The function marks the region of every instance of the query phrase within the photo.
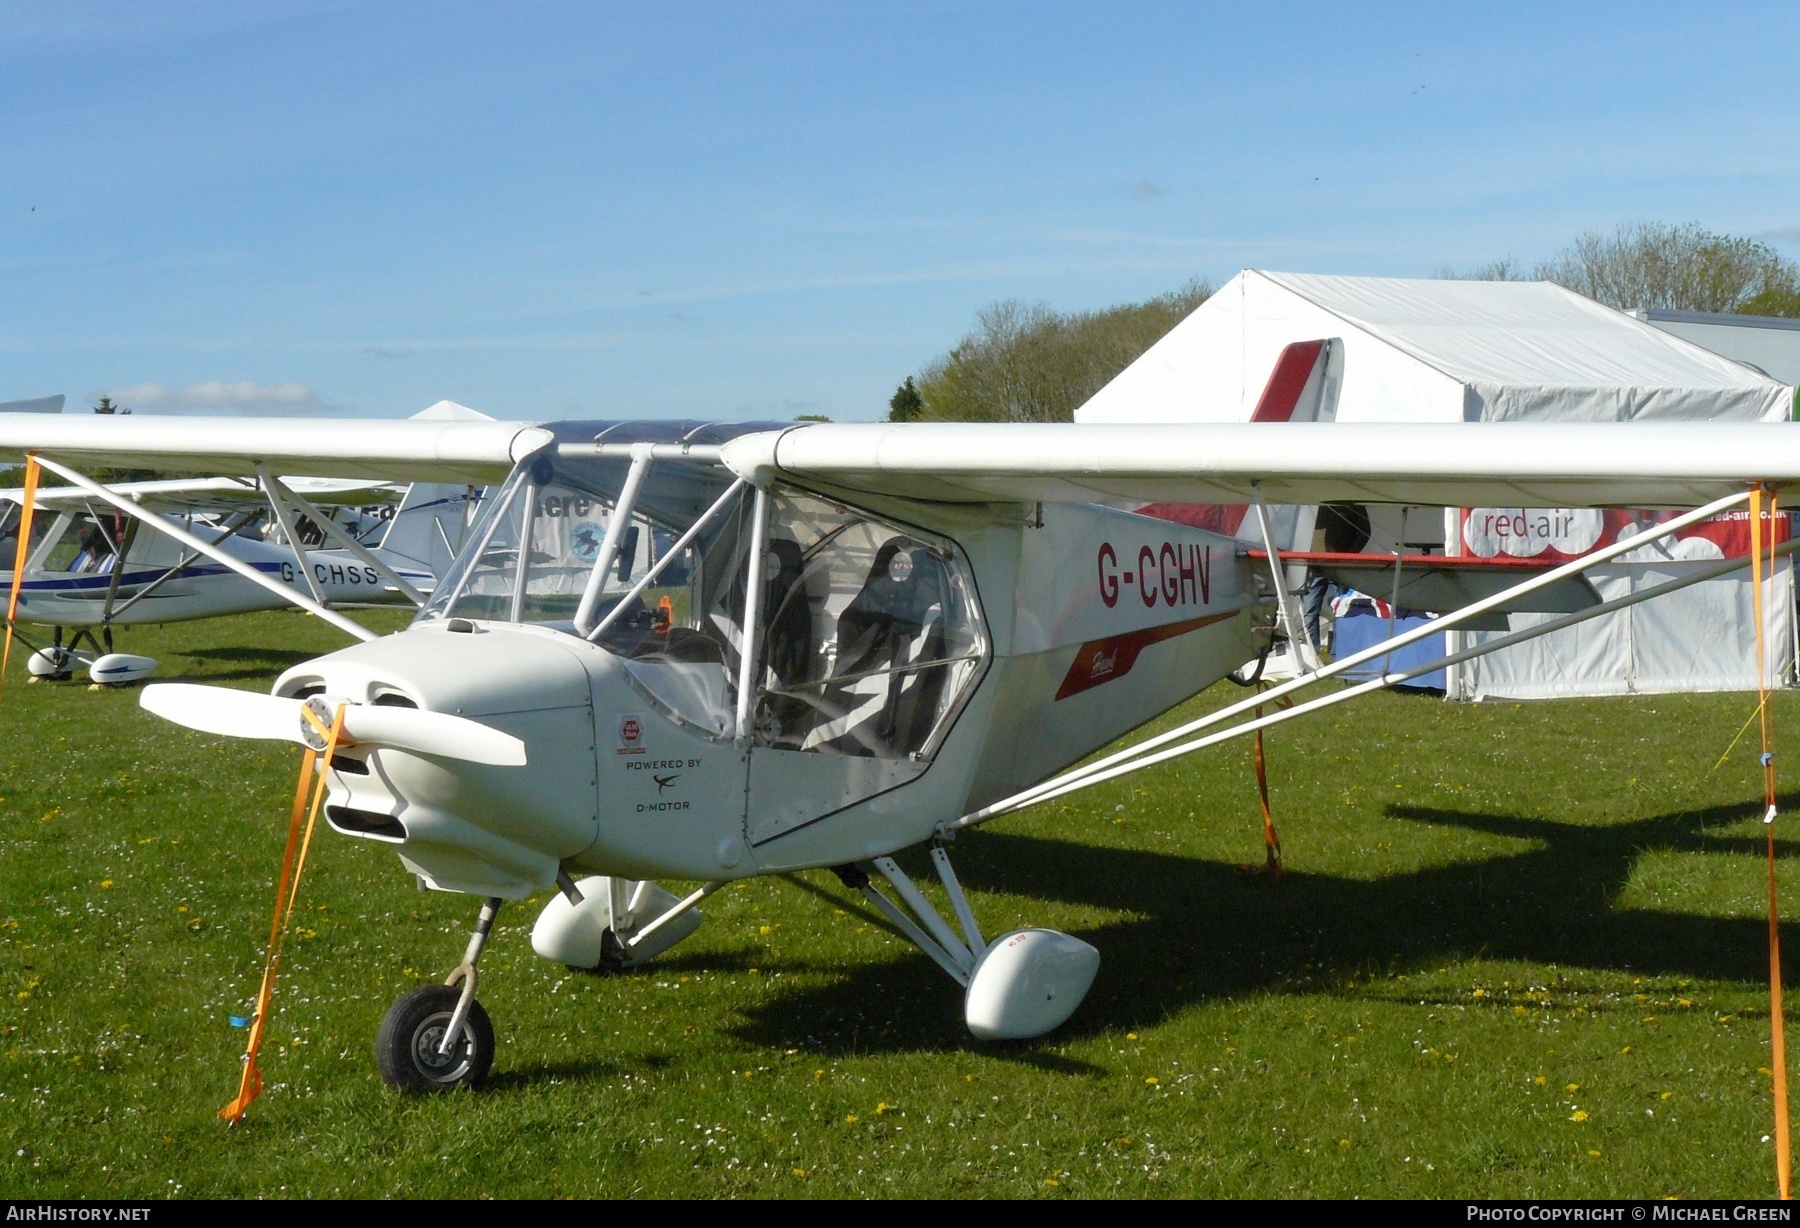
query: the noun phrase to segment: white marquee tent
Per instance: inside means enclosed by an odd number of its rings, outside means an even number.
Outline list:
[[[1476,282],[1303,275],[1246,269],[1076,411],[1081,422],[1247,421],[1279,352],[1290,342],[1330,337],[1344,340],[1344,368],[1336,415],[1340,421],[1429,422],[1524,420],[1789,419],[1796,391],[1752,369],[1549,283]],[[1754,641],[1747,574],[1707,582],[1455,668],[1449,693],[1461,699],[1753,688]],[[1718,553],[1708,542],[1683,542],[1673,551],[1590,571],[1605,599],[1653,584]],[[1790,658],[1795,636],[1791,571],[1783,567],[1767,630]],[[1429,536],[1455,553],[1466,552],[1454,509]],[[1449,633],[1452,649],[1495,632]],[[1527,554],[1572,543],[1513,546]],[[1515,627],[1545,616],[1512,615]]]

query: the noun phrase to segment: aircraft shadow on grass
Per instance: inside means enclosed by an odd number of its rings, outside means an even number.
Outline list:
[[[271,678],[302,662],[315,658],[318,654],[312,651],[290,650],[268,647],[214,647],[200,653],[183,654],[188,671],[181,674],[156,678],[160,682],[211,683],[236,680],[253,679],[266,683]],[[230,666],[221,670],[220,665]]]
[[[1532,848],[1367,880],[1290,870],[1278,884],[1246,876],[1229,863],[990,831],[961,843],[958,872],[970,889],[1107,909],[1131,916],[1073,931],[1102,950],[1101,973],[1083,1006],[1050,1040],[1151,1024],[1184,1007],[1261,990],[1320,992],[1356,969],[1435,968],[1467,956],[1700,978],[1759,980],[1767,976],[1767,921],[1616,907],[1638,857],[1650,852],[1764,855],[1763,837],[1722,834],[1761,809],[1743,806],[1690,810],[1606,826],[1392,805],[1388,817],[1531,841]],[[850,966],[829,985],[776,994],[746,1015],[735,1030],[747,1042],[859,1051],[967,1048],[959,991],[921,954],[894,961]],[[1782,926],[1789,977],[1800,967],[1800,927]],[[1020,1045],[1019,1058],[1057,1066],[1060,1060]],[[1800,856],[1800,843],[1777,841],[1779,856]],[[1748,890],[1762,892],[1761,872],[1749,870]],[[1783,799],[1784,810],[1800,804],[1798,795]]]

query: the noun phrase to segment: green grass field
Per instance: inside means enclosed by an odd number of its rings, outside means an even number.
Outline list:
[[[298,752],[189,734],[139,711],[135,692],[26,684],[16,660],[0,710],[0,1196],[922,1195],[1763,1196],[1773,1193],[1762,842],[1753,733],[1712,770],[1755,702],[1743,695],[1468,706],[1382,695],[1271,734],[1272,786],[1290,873],[1279,884],[1235,872],[1262,851],[1247,749],[1231,745],[994,825],[959,842],[957,864],[989,935],[1026,923],[1066,929],[1099,946],[1104,962],[1089,1000],[1059,1033],[1037,1044],[983,1045],[963,1030],[958,989],[824,873],[739,884],[708,901],[700,933],[649,967],[611,978],[573,974],[530,953],[531,905],[506,909],[482,967],[500,1049],[489,1088],[426,1101],[398,1098],[378,1080],[371,1051],[378,1020],[396,994],[447,973],[460,954],[477,902],[418,890],[388,851],[324,833],[316,847],[262,1064],[270,1089],[236,1130],[214,1117],[235,1091],[244,1034],[227,1023],[254,995]],[[161,674],[263,689],[282,667],[341,643],[329,627],[288,613],[133,632],[121,646],[164,658]],[[1800,696],[1781,696],[1778,722],[1800,746]],[[1790,861],[1785,907],[1800,919]]]

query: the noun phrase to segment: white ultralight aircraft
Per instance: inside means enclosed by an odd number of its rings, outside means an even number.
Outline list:
[[[114,483],[108,488],[169,526],[140,532],[141,522],[76,486],[39,489],[33,493],[34,518],[18,595],[17,622],[52,628],[53,642],[34,648],[27,665],[33,677],[63,679],[82,668],[96,685],[143,681],[159,664],[152,658],[114,651],[113,627],[193,620],[290,606],[293,593],[305,593],[327,607],[424,602],[435,583],[433,555],[446,567],[480,497],[476,487],[419,483],[407,488],[375,482],[269,476],[265,481],[228,478]],[[0,490],[0,584],[11,587],[24,506],[23,490]],[[183,538],[205,541],[242,565],[234,569],[206,556]],[[247,578],[243,569],[260,574],[269,584]]]
[[[482,496],[478,487],[455,483],[398,484],[380,480],[277,476],[259,462],[245,475],[108,483],[110,491],[168,522],[141,533],[142,517],[128,515],[79,486],[36,489],[15,621],[53,628],[53,643],[35,648],[27,663],[33,678],[65,678],[82,668],[96,685],[139,682],[155,671],[155,659],[113,651],[113,627],[182,621],[286,607],[298,591],[326,607],[423,602],[453,559]],[[25,499],[23,489],[0,490],[0,582],[12,587]],[[486,414],[442,400],[414,417],[418,421],[490,421]],[[236,564],[210,557],[188,539],[209,542]],[[0,403],[1,415],[33,402]]]
[[[390,847],[424,886],[483,898],[473,936],[451,980],[403,994],[382,1021],[376,1057],[389,1082],[418,1091],[480,1083],[493,1061],[493,1030],[477,998],[477,964],[501,903],[553,889],[531,938],[540,956],[583,969],[625,968],[657,955],[696,930],[704,897],[747,876],[829,867],[963,988],[967,1025],[982,1039],[1040,1036],[1071,1016],[1095,977],[1100,955],[1076,937],[1036,928],[985,938],[949,860],[958,831],[1445,665],[1431,661],[1256,719],[1252,709],[1434,632],[1512,608],[1566,612],[1456,655],[1475,656],[1748,564],[1731,558],[1606,603],[1577,581],[1583,568],[1800,482],[1800,430],[1779,423],[1355,425],[1326,423],[1336,344],[1291,348],[1284,396],[1311,402],[1281,423],[1194,426],[521,424],[297,421],[0,419],[0,450],[35,454],[45,468],[132,516],[144,515],[80,471],[101,464],[242,475],[262,465],[349,479],[498,483],[453,565],[411,626],[288,669],[267,695],[193,684],[147,686],[142,706],[200,732],[301,742],[324,754],[324,818],[340,834]],[[1290,509],[1327,502],[1691,509],[1566,565],[1486,570],[1438,560],[1446,589],[1474,597],[1439,620],[1094,762],[1069,766],[1265,652],[1275,622],[1298,634],[1281,526],[1298,524]],[[1120,508],[1196,504],[1232,505],[1248,539]],[[954,913],[944,918],[893,858],[923,845]],[[699,883],[679,899],[657,880]]]

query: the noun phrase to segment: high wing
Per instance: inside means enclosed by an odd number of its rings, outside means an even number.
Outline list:
[[[266,495],[252,479],[217,477],[112,483],[109,488],[147,509],[166,514],[231,512],[247,506],[266,506]],[[316,505],[365,506],[396,502],[404,495],[406,487],[387,482],[332,478],[282,477],[285,487]],[[90,493],[76,486],[39,487],[33,498],[38,509],[60,512],[90,510],[96,501]],[[0,489],[0,502],[21,503],[23,488]]]
[[[484,484],[502,479],[517,460],[552,441],[550,432],[518,422],[411,419],[400,420],[190,417],[138,415],[69,417],[0,413],[0,459],[20,459],[30,450],[72,465],[147,468],[172,474],[252,476],[259,461],[279,471],[331,478]]]
[[[814,424],[738,438],[723,446],[722,463],[751,481],[781,477],[843,490],[946,502],[1104,501],[1242,503],[1259,493],[1270,504],[1349,502],[1455,506],[1690,508],[1761,483],[1800,489],[1800,424],[1721,422],[1374,424],[1337,422],[1167,425],[1007,424]]]
[[[948,502],[1118,501],[1238,503],[1260,495],[1272,505],[1346,501],[1430,505],[1681,507],[1707,502],[1759,481],[1778,488],[1800,487],[1800,428],[1790,424],[1729,422],[1507,423],[1454,424],[1266,423],[1171,425],[983,424],[811,424],[739,437],[722,446],[722,463],[752,481],[779,476],[851,491]],[[256,463],[324,478],[489,483],[502,478],[516,461],[553,442],[553,432],[528,424],[493,421],[56,416],[0,414],[0,460],[33,451],[78,466],[121,466],[209,476],[254,474]]]

